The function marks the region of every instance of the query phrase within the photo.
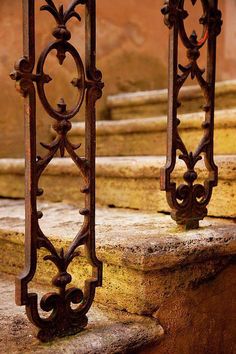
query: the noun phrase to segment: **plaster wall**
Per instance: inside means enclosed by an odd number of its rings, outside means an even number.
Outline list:
[[[163,22],[163,17],[160,12],[163,2],[162,0],[146,0],[145,2],[136,0],[122,0],[118,2],[107,0],[97,0],[98,25],[97,42],[98,67],[103,71],[105,86],[103,99],[98,104],[99,119],[106,119],[105,102],[107,95],[122,92],[162,88],[167,86],[168,31]],[[22,24],[21,1],[15,0],[9,1],[1,0],[0,5],[0,88],[1,92],[0,99],[1,112],[0,117],[0,134],[1,144],[0,157],[18,157],[23,155],[23,100],[15,91],[14,84],[9,78],[9,73],[13,70],[13,62],[22,56]],[[217,79],[221,79],[236,78],[236,62],[234,53],[236,49],[235,32],[236,28],[234,16],[236,4],[235,0],[219,0],[219,4],[223,11],[225,24],[223,32],[219,39]],[[70,82],[76,74],[73,62],[69,59],[65,61],[65,65],[61,69],[52,55],[48,60],[45,70],[53,77],[53,81],[48,85],[49,100],[55,105],[63,95],[69,106],[73,104],[75,97],[75,89],[71,86]],[[45,4],[44,0],[36,0],[36,6],[37,24],[36,29],[37,37],[37,55],[43,50],[48,42],[52,41],[51,30],[55,25],[49,14],[38,12],[39,6]],[[39,103],[37,120],[38,132],[38,141],[47,141],[49,137],[48,131],[51,122]],[[71,20],[70,26],[73,34],[72,43],[78,47],[83,58],[84,55],[83,20],[80,26],[75,20]],[[189,32],[193,27],[200,33],[200,27],[197,21],[201,14],[201,6],[198,1],[193,9],[190,2],[186,1],[187,8],[192,15],[186,22]],[[69,0],[55,0],[56,4],[63,3],[68,4]],[[76,119],[83,120],[83,110]],[[184,56],[185,51],[181,50],[180,56]],[[205,59],[205,53],[201,60]],[[83,19],[83,8],[81,14]]]

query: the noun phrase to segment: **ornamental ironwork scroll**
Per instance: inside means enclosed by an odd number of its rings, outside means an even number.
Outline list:
[[[218,179],[218,169],[214,162],[213,150],[214,138],[215,83],[216,59],[216,37],[220,34],[222,24],[221,13],[218,9],[218,0],[199,0],[202,6],[203,12],[199,22],[203,27],[201,38],[199,38],[194,30],[189,37],[186,31],[185,24],[185,20],[189,15],[185,8],[186,1],[182,0],[170,0],[165,2],[165,7],[161,10],[165,18],[165,24],[170,28],[169,73],[169,96],[168,125],[168,141],[167,162],[165,167],[161,172],[161,189],[167,191],[167,200],[172,210],[171,214],[173,219],[180,225],[184,225],[188,228],[199,228],[199,223],[207,214],[207,207],[211,198],[213,189],[217,185]],[[179,128],[181,121],[178,117],[178,109],[181,105],[179,98],[179,94],[182,87],[188,78],[197,80],[199,87],[203,94],[205,102],[203,109],[205,112],[205,119],[202,124],[203,132],[203,136],[199,144],[194,152],[188,151],[179,133]],[[186,166],[186,171],[183,176],[183,183],[177,186],[176,182],[173,181],[172,174],[176,167],[176,161],[179,150],[180,152],[179,159],[183,160]],[[204,157],[205,168],[208,172],[208,176],[203,183],[198,183],[198,175],[196,171],[197,162]],[[182,65],[179,61],[178,57],[179,47],[179,37],[187,51],[187,65]],[[207,63],[206,71],[199,66],[198,61],[203,46],[207,46]],[[194,7],[198,0],[191,0]]]
[[[49,44],[40,56],[35,69],[35,4],[35,0],[23,0],[24,44],[24,56],[15,64],[15,70],[11,75],[12,79],[16,80],[18,89],[24,97],[25,135],[25,161],[26,165],[25,176],[25,268],[23,273],[16,281],[16,304],[25,305],[27,314],[31,322],[39,328],[38,338],[43,341],[47,341],[56,336],[62,336],[76,333],[87,325],[87,313],[94,299],[96,287],[101,286],[102,280],[102,263],[96,258],[95,247],[95,125],[96,115],[95,106],[97,99],[101,98],[103,85],[101,72],[96,69],[96,0],[73,0],[65,11],[62,4],[58,9],[53,0],[46,0],[40,10],[48,12],[53,16],[56,22],[56,26],[52,33],[55,38],[53,42]],[[58,151],[63,158],[66,151],[77,167],[83,181],[80,192],[84,194],[84,207],[79,211],[84,219],[82,226],[68,250],[57,250],[47,236],[43,232],[39,224],[39,219],[43,216],[41,212],[37,210],[37,198],[43,194],[43,190],[39,186],[40,177]],[[44,65],[47,57],[54,49],[57,54],[58,61],[62,65],[68,53],[72,56],[77,67],[78,77],[72,80],[72,84],[78,92],[78,99],[74,107],[70,111],[62,98],[59,102],[56,109],[49,103],[45,91],[45,85],[52,80],[44,71]],[[44,257],[45,262],[50,260],[55,266],[56,272],[51,284],[59,290],[45,294],[38,304],[38,294],[29,292],[28,285],[34,277],[37,267],[37,257],[40,248],[46,249],[48,255]],[[54,119],[53,127],[57,134],[55,140],[50,144],[40,143],[47,151],[44,156],[37,156],[36,150],[36,87],[41,103],[50,117]],[[72,278],[68,272],[68,268],[73,259],[80,256],[78,250],[79,246],[84,246],[88,260],[92,268],[92,278],[86,280],[83,290],[70,286]],[[83,6],[85,7],[85,17],[86,49],[85,68],[77,50],[69,41],[72,36],[66,24],[74,17],[80,22],[81,18],[78,9]],[[81,146],[72,144],[68,138],[67,134],[71,128],[71,119],[79,112],[81,105],[85,100],[85,157],[80,157],[75,151]],[[40,316],[41,309],[49,313],[47,318]]]

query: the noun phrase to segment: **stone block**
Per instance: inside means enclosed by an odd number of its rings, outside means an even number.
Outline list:
[[[160,116],[152,118],[132,119],[112,121],[97,121],[97,156],[165,156],[167,147],[167,116]],[[236,153],[235,139],[236,129],[236,108],[221,110],[215,112],[215,136],[214,151],[216,155],[231,155]],[[189,151],[194,151],[200,142],[204,133],[202,127],[202,123],[204,120],[204,112],[196,112],[178,116],[181,122],[179,129],[180,135]],[[71,141],[76,144],[82,143],[80,153],[84,155],[84,145],[85,125],[82,121],[81,123],[74,123],[71,132],[69,133]],[[55,137],[55,133],[52,132],[52,137]]]
[[[158,212],[169,212],[169,208],[166,201],[165,193],[160,190],[160,170],[165,164],[165,157],[158,157],[151,156],[147,157],[97,157],[96,184],[97,204],[103,206],[110,206]],[[80,192],[82,182],[79,176],[78,170],[72,161],[68,158],[61,159],[56,157],[51,163],[40,181],[40,185],[45,191],[44,196],[39,199],[56,202],[62,201],[79,204],[83,208],[83,196]],[[215,161],[219,168],[219,185],[214,190],[212,199],[209,205],[209,216],[236,218],[236,198],[234,197],[236,193],[236,159],[235,155],[229,155],[227,156],[216,156]],[[0,196],[6,198],[24,198],[24,161],[21,159],[0,159]],[[178,163],[175,174],[172,176],[177,183],[183,183],[182,176],[186,170],[183,164]],[[206,177],[206,170],[202,161],[197,166],[197,171],[199,175],[199,181]],[[65,186],[65,177],[67,181]]]
[[[107,103],[110,111],[111,119],[116,120],[135,118],[139,118],[162,115],[167,115],[168,107],[168,92],[167,88],[162,90],[157,90],[119,94],[108,97]],[[205,102],[201,92],[198,86],[184,86],[180,92],[179,98],[182,104],[181,108],[179,109],[179,113],[186,113],[200,111]],[[236,106],[235,94],[236,90],[236,81],[234,80],[216,82],[216,109],[224,109]]]
[[[102,209],[97,210],[96,232],[98,257],[104,264],[104,272],[103,287],[97,290],[96,301],[109,307],[141,315],[152,315],[161,304],[178,289],[190,289],[199,284],[215,277],[229,264],[236,252],[236,235],[234,222],[218,219],[204,219],[201,229],[184,232],[176,227],[175,223],[167,216],[160,214],[145,213],[115,209]],[[10,274],[18,274],[23,265],[24,223],[24,216],[23,201],[1,200],[0,205],[0,237],[1,251],[0,271]],[[77,207],[58,203],[43,203],[40,207],[44,214],[40,222],[42,229],[58,250],[62,248],[67,249],[78,231],[80,226]],[[80,256],[74,260],[70,266],[73,284],[83,287],[84,280],[91,275],[91,269],[85,258],[83,247],[80,247]],[[42,260],[46,253],[43,249],[39,253],[39,257],[36,281],[49,285],[56,272],[55,266]]]

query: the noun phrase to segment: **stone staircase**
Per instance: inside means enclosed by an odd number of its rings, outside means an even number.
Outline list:
[[[0,306],[3,332],[0,350],[12,353],[59,353],[63,352],[85,354],[101,353],[184,354],[232,354],[236,349],[235,303],[236,293],[235,278],[236,230],[235,224],[236,210],[236,148],[234,143],[236,126],[236,81],[217,83],[216,144],[216,163],[219,167],[219,186],[215,189],[209,209],[209,217],[202,222],[199,230],[183,231],[171,220],[164,193],[160,191],[160,169],[165,163],[167,90],[114,96],[108,99],[111,120],[97,122],[97,211],[96,220],[97,254],[104,264],[104,274],[103,287],[97,291],[95,304],[90,312],[88,329],[72,338],[60,339],[49,345],[40,344],[28,333],[33,331],[20,309],[14,307],[8,299],[13,290],[11,276],[19,273],[23,266],[24,222],[24,159],[0,159],[0,252],[1,290],[5,296]],[[80,192],[81,181],[76,168],[69,158],[55,158],[42,177],[40,186],[45,190],[39,206],[45,216],[39,221],[43,229],[52,239],[57,248],[68,247],[77,231],[81,221],[78,211],[83,197]],[[197,87],[190,87],[182,91],[181,134],[189,147],[196,145],[202,134],[201,128],[202,113],[193,113],[199,110],[202,101]],[[34,287],[40,291],[48,287],[56,270],[49,263],[45,265],[41,255]],[[74,283],[82,286],[82,281],[91,273],[82,249],[81,254],[72,265],[71,271]],[[84,123],[74,123],[71,133],[72,142],[84,141]],[[180,162],[173,177],[180,182],[185,169]],[[198,166],[199,180],[203,179],[206,173],[202,161]],[[23,337],[15,332],[18,325]],[[10,333],[10,340],[3,339]],[[79,154],[84,154],[82,146]],[[189,331],[193,325],[195,331]],[[226,312],[233,316],[225,316]]]
[[[1,332],[0,351],[10,353],[77,353],[81,354],[100,353],[110,354],[115,353],[141,353],[174,354],[191,353],[191,348],[195,348],[193,353],[232,353],[235,348],[234,321],[236,291],[234,257],[236,250],[235,224],[233,220],[226,220],[215,218],[208,218],[203,221],[201,230],[184,232],[177,229],[175,224],[167,215],[119,209],[98,208],[96,225],[97,243],[97,256],[103,261],[104,269],[103,287],[98,289],[93,307],[89,313],[89,326],[87,330],[70,338],[59,339],[49,345],[41,344],[34,339],[34,331],[23,314],[23,310],[15,307],[13,303],[13,283],[11,275],[19,273],[23,266],[24,252],[24,208],[22,200],[1,199],[0,204],[0,242],[1,246],[0,261],[0,271],[4,274],[0,278],[1,300],[0,304],[1,316],[0,322]],[[45,215],[40,222],[43,229],[57,248],[68,248],[80,225],[77,208],[68,204],[45,202],[38,205]],[[46,253],[40,252],[36,281],[31,287],[32,291],[42,293],[50,289],[50,283],[55,271],[51,264],[42,260]],[[91,271],[82,251],[69,270],[73,277],[72,283],[81,286],[83,279],[87,278]],[[194,332],[189,331],[189,325],[194,322]],[[207,345],[201,338],[212,338]],[[232,319],[225,316],[225,312],[232,313]]]

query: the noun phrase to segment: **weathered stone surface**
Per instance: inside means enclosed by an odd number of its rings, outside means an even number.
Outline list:
[[[135,211],[98,209],[96,226],[97,242],[97,255],[104,263],[104,276],[103,287],[97,290],[96,301],[114,308],[140,314],[152,314],[165,298],[170,295],[177,289],[186,289],[207,279],[216,276],[230,261],[232,255],[236,253],[236,230],[234,222],[215,219],[206,219],[199,230],[184,232],[177,229],[174,222],[170,220],[169,216],[146,213],[142,213]],[[12,274],[17,274],[23,266],[23,244],[24,224],[23,201],[2,200],[0,210],[0,242],[2,251],[0,257],[0,270]],[[42,229],[50,238],[58,249],[62,247],[67,248],[79,229],[78,211],[75,207],[63,204],[51,204],[43,203],[40,209],[44,212],[44,216],[40,222]],[[83,249],[81,247],[81,257],[72,263],[70,271],[73,275],[73,282],[83,287],[83,282],[92,272],[84,257]],[[48,262],[43,261],[44,252],[40,252],[37,280],[49,284],[55,272],[55,268]]]
[[[27,319],[23,308],[16,307],[14,304],[14,279],[0,274],[0,288],[1,294],[0,311],[1,315],[0,322],[0,352],[5,353],[18,354],[33,353],[58,354],[67,353],[90,354],[97,354],[130,353],[133,349],[136,353],[148,344],[155,343],[162,339],[164,332],[162,328],[155,319],[133,315],[117,311],[111,311],[107,308],[103,307],[93,306],[89,313],[89,324],[87,328],[77,335],[55,340],[51,343],[47,344],[40,343],[34,336],[35,330]],[[46,291],[37,285],[37,291],[42,294]]]
[[[160,169],[165,165],[165,157],[111,157],[107,158],[103,157],[97,158],[97,200],[98,204],[137,209],[168,212],[169,208],[166,202],[165,193],[160,191],[159,183]],[[82,203],[82,196],[80,192],[81,182],[78,171],[76,167],[70,159],[58,159],[53,160],[42,178],[40,185],[45,190],[44,199],[50,200],[55,202],[66,201]],[[215,160],[219,168],[219,186],[214,189],[212,201],[209,206],[209,215],[219,217],[223,216],[228,217],[236,217],[236,198],[234,197],[236,192],[236,158],[233,154],[228,156],[216,156]],[[24,161],[21,159],[0,159],[0,197],[22,198],[24,195]],[[177,168],[174,177],[178,183],[183,183],[182,177],[185,171],[184,165],[180,163]],[[198,165],[199,181],[205,176],[205,169],[202,161]],[[68,182],[65,187],[65,176]]]
[[[162,90],[156,90],[143,92],[125,93],[120,94],[108,97],[108,107],[110,110],[110,115],[112,119],[117,120],[124,119],[148,117],[167,114],[168,92],[166,88]],[[195,112],[202,109],[204,102],[199,86],[186,86],[181,89],[179,97],[182,104],[179,110],[179,113]],[[236,80],[219,82],[216,85],[216,109],[224,109],[236,106],[236,101],[235,97],[236,89]]]
[[[231,265],[215,278],[203,283],[191,290],[176,290],[174,294],[165,300],[154,316],[158,319],[165,329],[165,336],[163,341],[157,346],[150,346],[139,354],[188,354],[192,353],[207,354],[234,354],[236,351],[236,265]]]
[[[162,116],[153,118],[133,119],[110,121],[97,121],[97,156],[125,156],[166,155],[166,138],[167,120],[166,116]],[[215,138],[214,151],[216,155],[236,154],[235,138],[236,132],[236,108],[231,109],[216,111],[215,118]],[[198,113],[192,113],[178,116],[181,122],[179,129],[180,134],[189,151],[194,151],[203,137],[202,123],[204,120],[204,113]],[[84,142],[85,123],[80,123],[74,123],[70,136],[73,143]],[[81,153],[85,153],[83,144]]]

